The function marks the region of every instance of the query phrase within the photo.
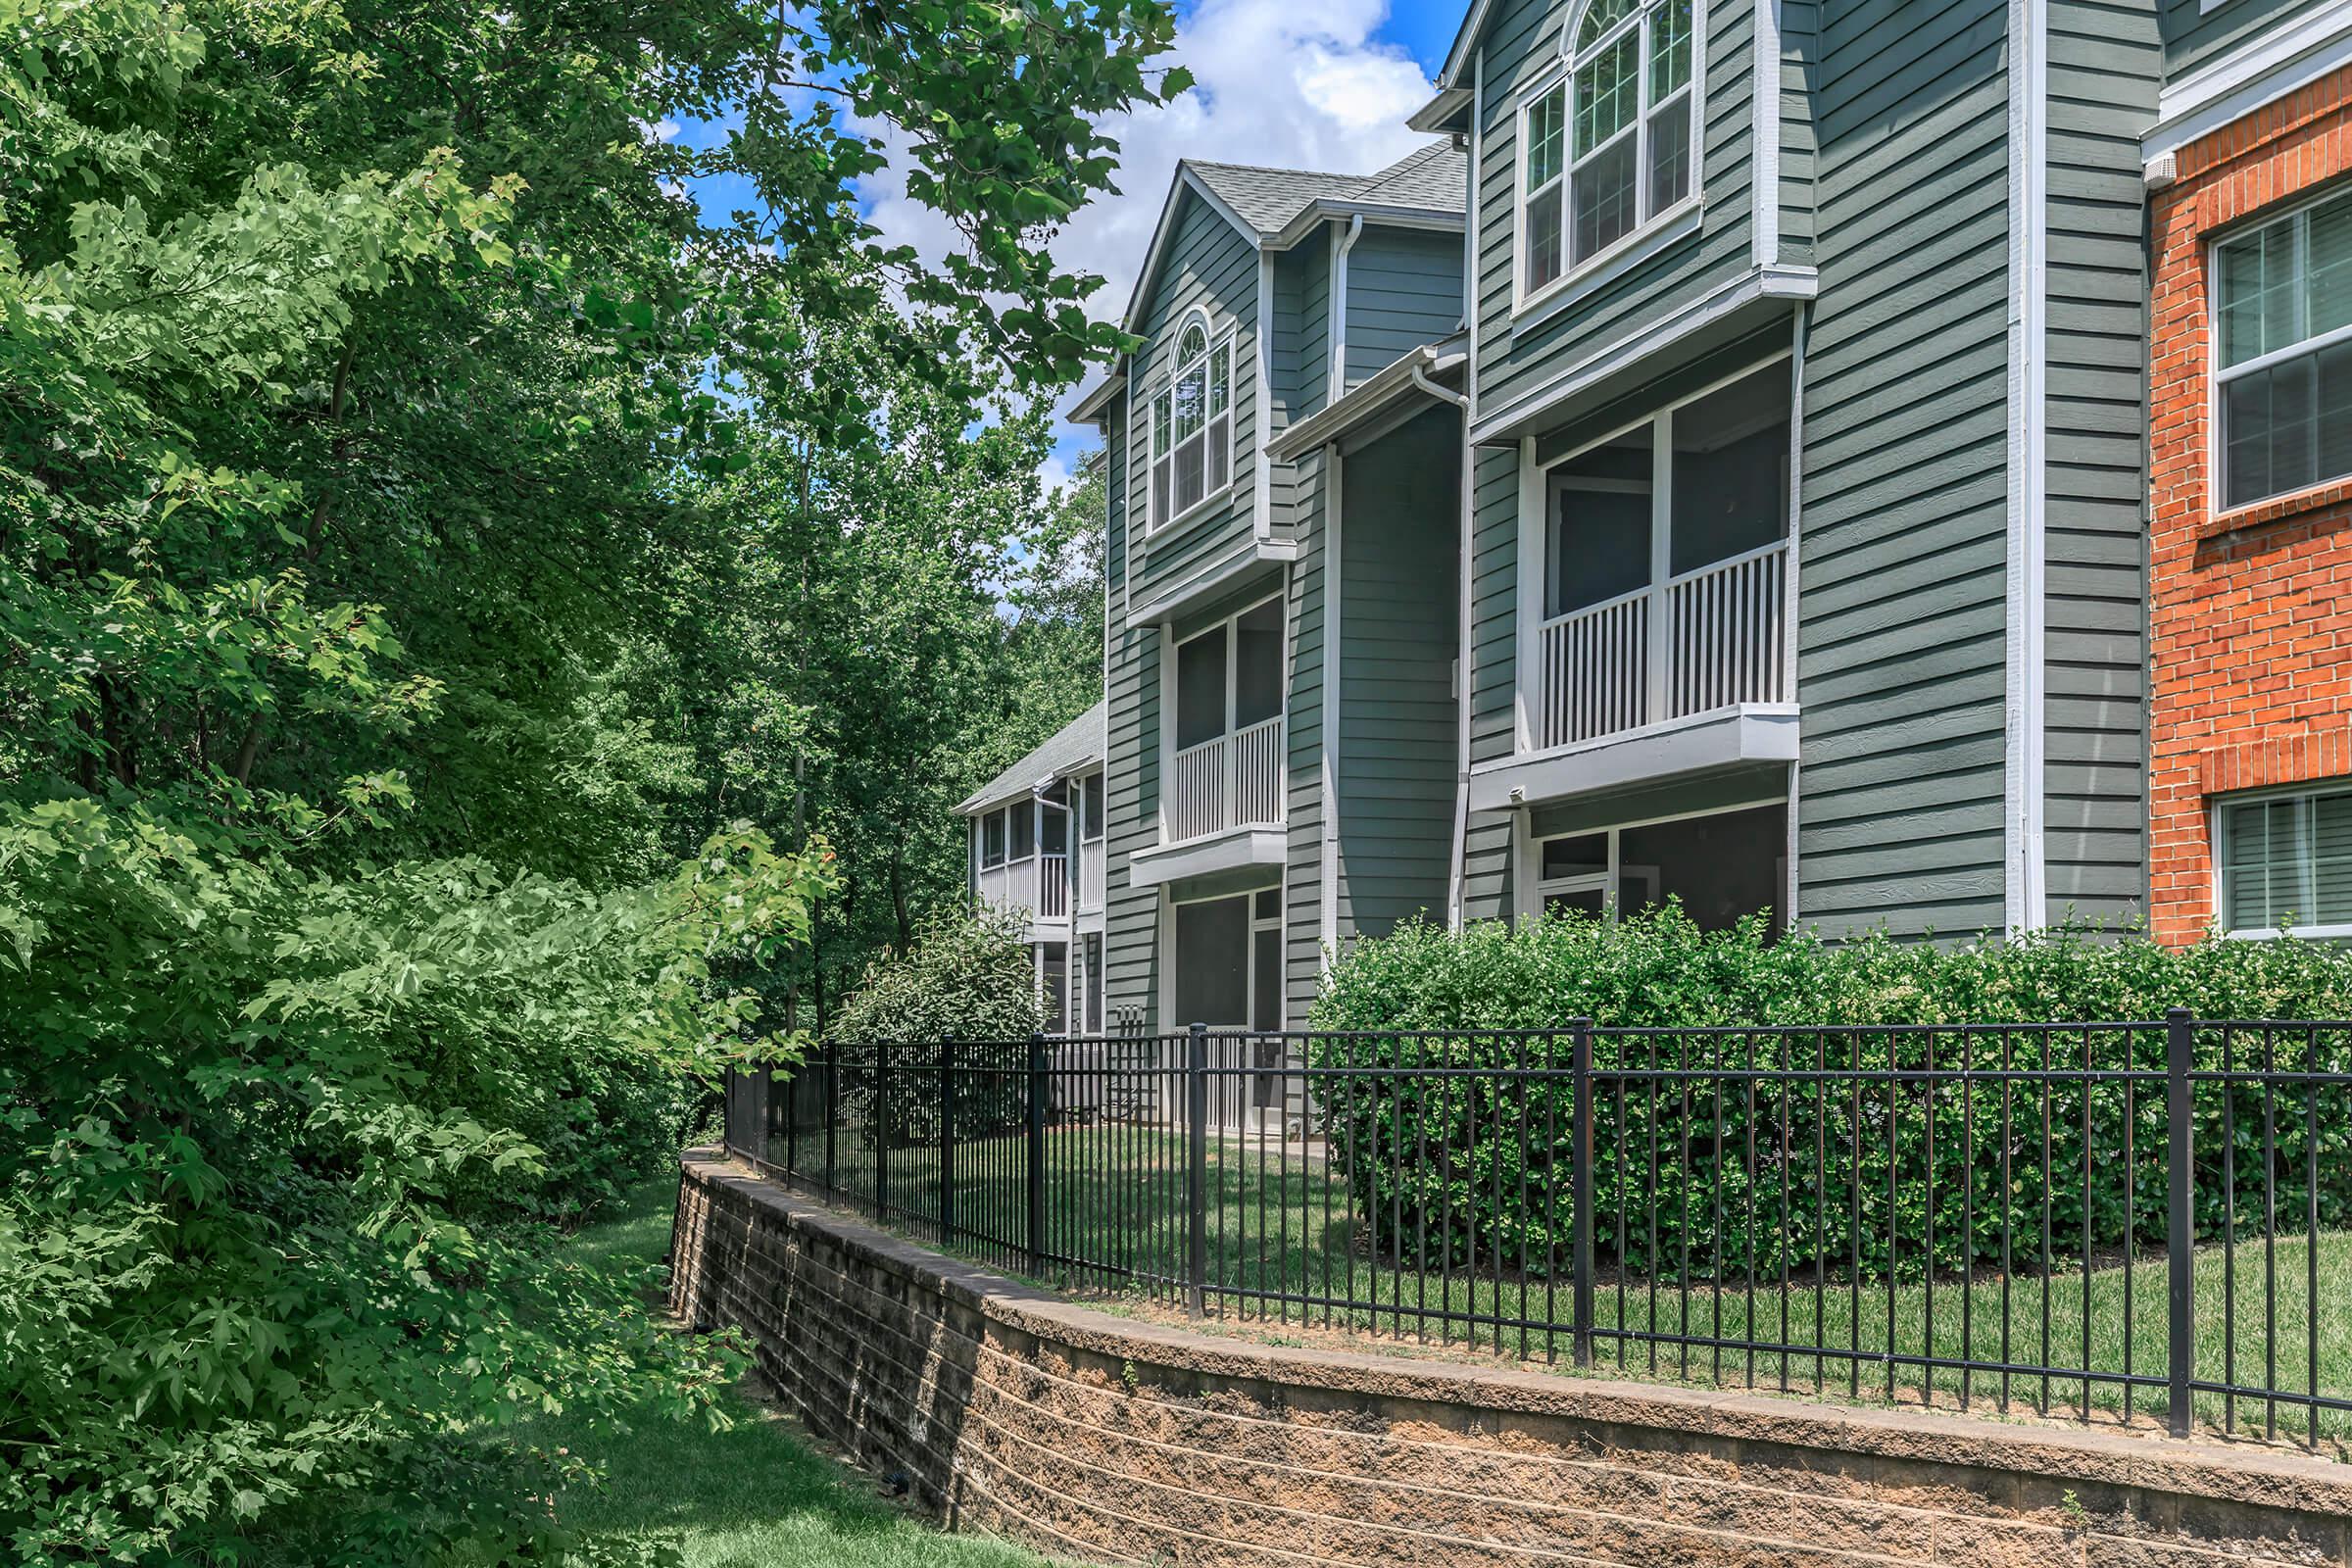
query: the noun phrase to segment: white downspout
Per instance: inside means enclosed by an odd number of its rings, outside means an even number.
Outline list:
[[[1457,616],[1458,648],[1455,670],[1457,720],[1457,787],[1449,870],[1447,929],[1458,933],[1465,924],[1467,802],[1471,758],[1471,573],[1473,488],[1472,453],[1465,440],[1460,462],[1460,521]],[[1415,386],[1432,397],[1453,404],[1462,414],[1466,438],[1469,410],[1468,394],[1450,391],[1429,380],[1421,365],[1415,363],[1408,373]]]
[[[1360,213],[1353,216],[1335,249],[1331,286],[1332,294],[1330,313],[1332,327],[1331,361],[1325,402],[1327,406],[1346,395],[1347,269],[1349,251],[1360,236],[1364,220]]]

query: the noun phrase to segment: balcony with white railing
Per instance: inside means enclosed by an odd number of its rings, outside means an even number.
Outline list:
[[[1176,752],[1171,759],[1165,828],[1166,842],[1174,844],[1214,836],[1239,828],[1279,826],[1282,821],[1282,720],[1277,716]]]
[[[993,866],[982,866],[976,874],[976,894],[980,904],[1027,914],[1032,920],[1051,922],[1066,920],[1070,912],[1070,892],[1066,855],[1048,853],[1007,860]]]
[[[1778,541],[1544,621],[1536,634],[1536,664],[1529,705],[1531,739],[1538,752],[1585,744],[1654,725],[1740,708],[1788,702],[1787,620],[1787,542]]]

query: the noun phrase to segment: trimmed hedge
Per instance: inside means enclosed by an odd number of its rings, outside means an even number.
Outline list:
[[[1421,922],[1356,945],[1327,973],[1310,1019],[1315,1030],[1370,1033],[1313,1040],[1313,1064],[1372,1069],[1334,1088],[1319,1109],[1377,1248],[1403,1260],[1554,1275],[1566,1269],[1570,1105],[1567,1036],[1531,1037],[1486,1031],[1561,1030],[1579,1015],[1595,1020],[1594,1243],[1601,1263],[1674,1281],[1844,1275],[1916,1277],[1937,1271],[2001,1261],[2025,1268],[2073,1256],[2165,1238],[2167,1124],[2163,1082],[1920,1081],[1610,1079],[1607,1067],[1913,1070],[1921,1067],[2037,1068],[2046,1043],[2052,1066],[2164,1069],[2162,1028],[1987,1035],[1965,1026],[2158,1021],[2174,1005],[2210,1019],[2352,1019],[2352,953],[2322,944],[2208,942],[2168,950],[2132,933],[2070,929],[1951,949],[1872,937],[1833,945],[1802,934],[1772,942],[1760,921],[1709,935],[1672,906],[1610,926],[1577,915],[1449,934]],[[2310,1153],[2318,1154],[2317,1207],[2323,1228],[2352,1219],[2352,1095],[2279,1089],[2267,1152],[2262,1089],[2236,1087],[2230,1171],[2240,1231],[2261,1215],[2266,1152],[2283,1232],[2304,1229]],[[2272,1035],[2199,1027],[2199,1067],[2258,1064],[2266,1037],[2286,1068],[2352,1069],[2352,1024]],[[2226,1225],[2224,1086],[2195,1083],[2197,1235],[2217,1240]],[[1412,1077],[1407,1070],[1432,1066],[1560,1070],[1549,1075]],[[1710,1036],[1619,1035],[1610,1028],[1728,1029]],[[1767,1026],[1804,1026],[1801,1036],[1752,1033]],[[1469,1031],[1444,1040],[1396,1031]]]

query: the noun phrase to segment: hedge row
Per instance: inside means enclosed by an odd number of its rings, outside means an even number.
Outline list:
[[[1985,1077],[1963,1083],[1713,1075],[1713,1069],[2040,1068],[2164,1068],[2163,1012],[2183,1005],[2203,1019],[2352,1019],[2352,955],[2325,944],[2218,942],[2168,950],[2132,934],[2073,929],[1954,949],[1872,938],[1833,945],[1802,935],[1772,942],[1760,923],[1709,935],[1672,908],[1608,926],[1575,916],[1449,934],[1420,923],[1352,948],[1328,973],[1310,1020],[1316,1029],[1371,1032],[1314,1040],[1314,1065],[1364,1068],[1322,1097],[1323,1123],[1377,1246],[1404,1260],[1554,1275],[1566,1266],[1571,1104],[1566,1078],[1519,1070],[1568,1064],[1568,1039],[1489,1031],[1560,1029],[1580,1015],[1595,1020],[1594,1231],[1601,1263],[1673,1280],[1919,1274],[1993,1263],[2025,1268],[2165,1239],[2168,1134],[2164,1084]],[[2200,1241],[2258,1222],[2268,1196],[2283,1232],[2352,1223],[2352,1097],[2327,1088],[2195,1083],[2194,1193]],[[2198,1028],[2199,1066],[2257,1066],[2268,1049],[2281,1069],[2352,1070],[2352,1024],[2290,1031]],[[1999,1034],[1983,1025],[2131,1022],[2150,1027]],[[1732,1029],[1726,1034],[1664,1037],[1611,1032],[1623,1028]],[[1610,1068],[1699,1070],[1697,1077],[1618,1078]],[[1417,1075],[1430,1066],[1488,1069],[1492,1074]],[[1465,1031],[1426,1039],[1401,1030]]]

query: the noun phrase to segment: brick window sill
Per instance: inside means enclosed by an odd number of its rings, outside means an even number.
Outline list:
[[[2268,499],[2231,510],[2211,514],[2201,521],[2197,531],[2199,539],[2211,539],[2294,519],[2352,504],[2352,478],[2341,478],[2298,492]]]

